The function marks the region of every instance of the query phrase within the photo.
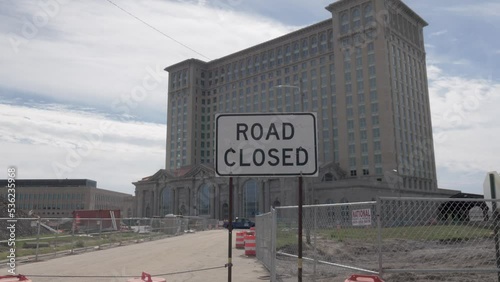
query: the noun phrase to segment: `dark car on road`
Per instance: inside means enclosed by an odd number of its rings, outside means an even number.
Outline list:
[[[237,219],[233,220],[233,229],[247,229],[255,226],[255,223],[250,220],[246,218],[235,218]],[[226,228],[230,227],[229,226],[229,222],[228,221],[224,221],[223,227]]]

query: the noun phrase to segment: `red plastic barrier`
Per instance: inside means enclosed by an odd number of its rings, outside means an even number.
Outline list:
[[[244,249],[244,237],[245,233],[243,232],[237,232],[236,235],[236,248],[239,249]]]
[[[347,280],[346,278],[345,282],[385,282],[377,276],[375,275],[359,275],[355,274],[353,275],[351,275]]]
[[[33,281],[29,279],[23,275],[19,275],[21,274],[17,275],[12,275],[0,276],[0,282],[13,282],[22,281],[27,282],[31,282]]]
[[[256,256],[256,240],[254,235],[248,235],[248,232],[247,234],[244,238],[245,243],[244,248],[245,246],[245,255],[248,256]]]

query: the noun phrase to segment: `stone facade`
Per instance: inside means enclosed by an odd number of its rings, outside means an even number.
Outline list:
[[[171,172],[162,169],[153,175],[136,182],[135,213],[140,217],[164,216],[168,214],[173,214],[191,216],[198,216],[223,220],[228,218],[229,196],[229,178],[215,177],[215,170],[211,165],[201,165],[187,167]],[[304,198],[306,204],[321,204],[366,201],[375,200],[378,196],[395,197],[399,196],[412,197],[449,197],[458,191],[438,189],[432,192],[415,191],[398,187],[397,183],[389,183],[384,179],[372,180],[368,179],[364,180],[347,178],[342,170],[333,162],[320,167],[319,177],[304,178]],[[234,199],[234,216],[254,218],[257,214],[269,212],[271,207],[297,205],[298,197],[298,177],[278,178],[233,177]],[[210,187],[207,191],[203,191],[203,187]],[[248,195],[249,189],[254,197]]]

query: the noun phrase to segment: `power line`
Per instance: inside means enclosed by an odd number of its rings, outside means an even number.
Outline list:
[[[112,1],[110,0],[105,0],[116,7],[129,15],[142,23],[147,26],[161,34],[180,45],[201,56],[209,60],[211,59],[202,54],[194,49],[170,36],[155,27],[136,16],[128,11],[124,9]]]

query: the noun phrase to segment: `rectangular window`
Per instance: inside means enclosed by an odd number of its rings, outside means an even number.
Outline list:
[[[349,120],[348,119],[347,124],[348,129],[354,129],[354,121],[353,120]]]

